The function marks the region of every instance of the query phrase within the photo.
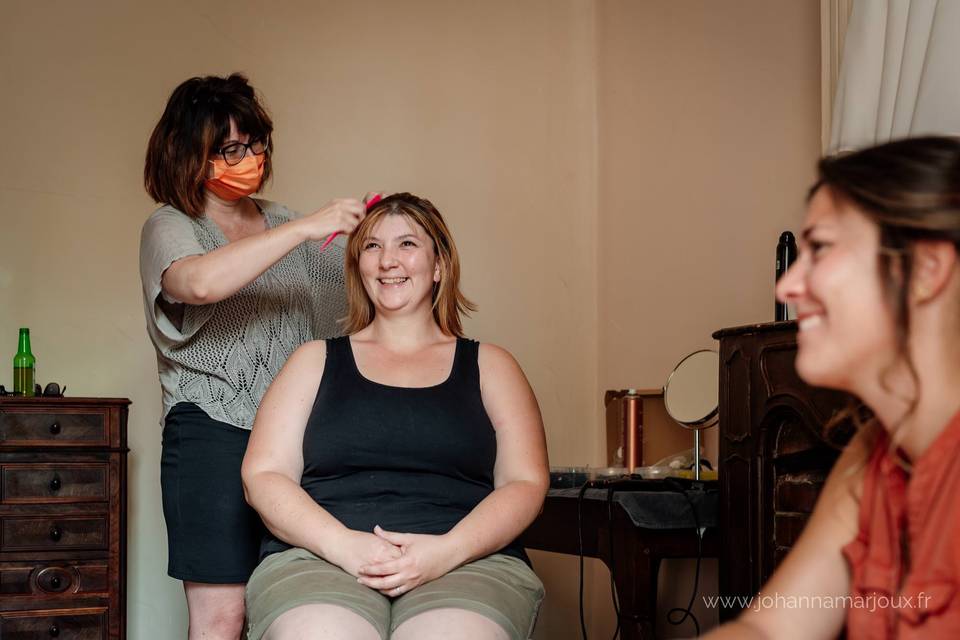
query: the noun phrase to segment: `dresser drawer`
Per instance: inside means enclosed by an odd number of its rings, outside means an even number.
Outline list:
[[[0,502],[8,504],[23,503],[100,502],[108,501],[108,491],[109,465],[105,463],[60,463],[28,464],[6,463],[0,469]]]
[[[0,445],[9,446],[41,445],[46,446],[108,446],[108,437],[105,414],[101,412],[33,411],[22,408],[8,409],[0,408]]]
[[[107,638],[107,608],[89,608],[85,609],[45,610],[9,612],[0,612],[0,637],[4,640],[41,640],[49,638],[60,640],[99,640]]]
[[[47,551],[63,549],[94,550],[106,549],[108,545],[108,518],[105,514],[104,515],[80,516],[7,517],[3,518],[0,534],[0,551],[17,551],[30,550]]]
[[[48,597],[105,594],[109,592],[109,568],[106,561],[83,561],[75,563],[61,561],[57,562],[0,563],[0,596],[35,596]]]

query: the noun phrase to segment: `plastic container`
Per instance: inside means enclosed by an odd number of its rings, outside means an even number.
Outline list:
[[[675,477],[677,470],[666,466],[647,466],[645,467],[639,467],[634,470],[634,474],[639,475],[644,479],[661,479],[669,477]]]
[[[576,488],[586,483],[589,479],[589,467],[550,467],[550,489]]]
[[[580,467],[569,467],[551,466],[550,471],[550,488],[554,489],[571,488],[577,488],[583,486],[587,481],[615,479],[630,476],[625,467],[608,467],[592,468],[588,466]]]

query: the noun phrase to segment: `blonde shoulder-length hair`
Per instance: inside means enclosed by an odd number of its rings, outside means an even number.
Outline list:
[[[351,235],[347,244],[345,260],[345,279],[348,307],[348,314],[344,322],[345,333],[350,336],[368,326],[375,316],[375,308],[363,284],[359,269],[359,259],[370,233],[379,220],[388,215],[404,215],[421,227],[432,240],[440,271],[440,279],[434,286],[432,297],[433,316],[441,330],[447,335],[463,337],[462,316],[478,308],[459,290],[460,264],[458,252],[449,229],[439,212],[430,201],[408,193],[397,193],[384,198],[373,206]]]

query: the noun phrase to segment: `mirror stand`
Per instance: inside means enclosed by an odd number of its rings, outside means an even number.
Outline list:
[[[694,431],[693,468],[695,481],[701,480],[701,430],[713,426],[718,423],[719,367],[719,356],[715,350],[700,350],[687,355],[673,370],[664,387],[664,399],[666,411],[670,417],[682,427]]]

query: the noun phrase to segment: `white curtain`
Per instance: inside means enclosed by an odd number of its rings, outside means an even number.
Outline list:
[[[846,34],[833,110],[831,139],[828,152],[832,153],[866,146],[896,138],[928,134],[960,134],[960,0],[854,0]]]

